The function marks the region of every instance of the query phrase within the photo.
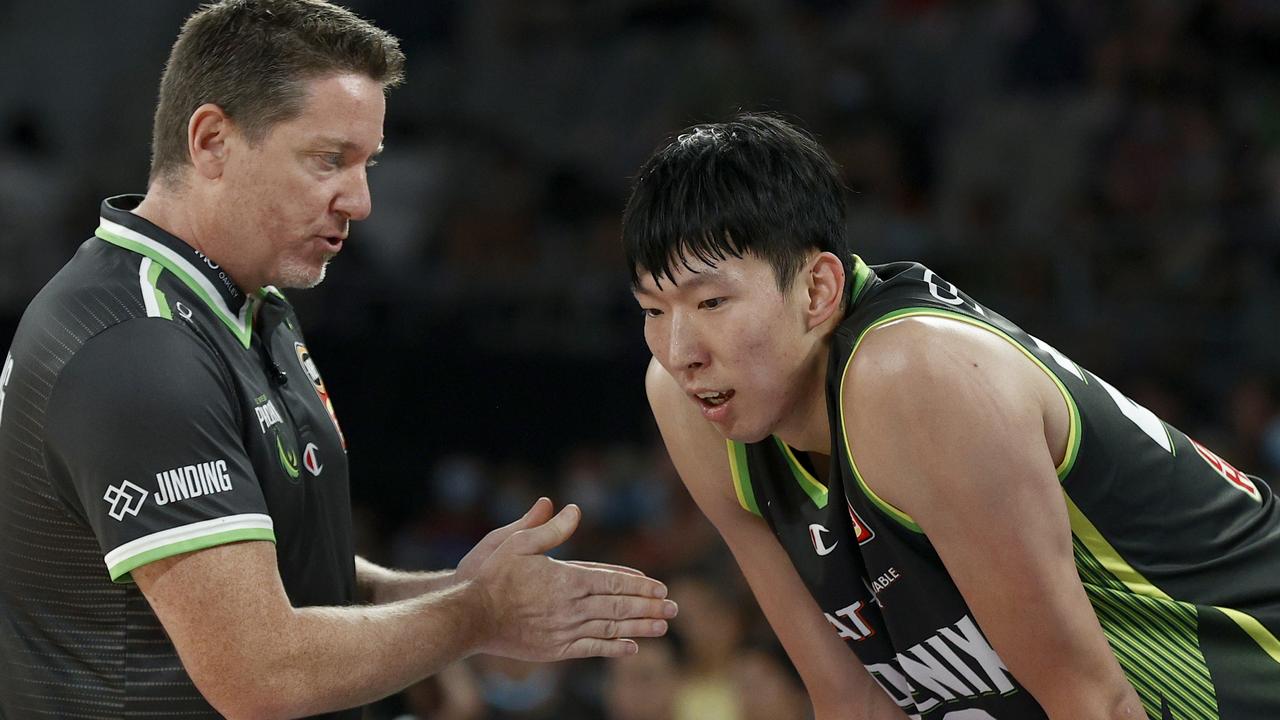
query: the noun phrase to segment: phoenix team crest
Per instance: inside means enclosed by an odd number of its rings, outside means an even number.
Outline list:
[[[326,388],[317,368],[305,345],[299,342],[294,342],[295,350],[300,364],[329,414],[341,441],[344,450],[347,445],[332,403]]]

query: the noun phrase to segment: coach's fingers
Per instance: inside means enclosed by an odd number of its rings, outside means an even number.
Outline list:
[[[508,542],[512,543],[512,551],[521,554],[539,554],[544,553],[562,544],[569,539],[577,528],[581,518],[581,512],[577,505],[569,504],[549,520],[537,526],[520,530],[513,534]]]
[[[590,569],[605,570],[635,575],[643,577],[648,577],[645,573],[636,569],[624,566],[591,561],[578,561],[566,561],[568,564]]]
[[[579,631],[587,637],[606,639],[660,637],[668,631],[668,623],[664,620],[642,619],[616,621],[612,620],[592,620],[583,624]]]
[[[635,619],[663,620],[675,617],[678,613],[678,605],[670,600],[622,595],[616,596],[592,595],[577,601],[574,608],[579,616],[585,620],[601,619],[617,621]]]
[[[638,645],[634,640],[626,639],[608,640],[596,638],[579,638],[566,647],[560,659],[568,659],[592,657],[621,657],[635,654],[638,650]]]
[[[588,593],[595,595],[626,595],[655,598],[665,598],[667,594],[667,587],[661,582],[645,576],[607,570],[595,569],[583,569],[588,575]]]

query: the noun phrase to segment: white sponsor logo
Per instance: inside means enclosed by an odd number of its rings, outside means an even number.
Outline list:
[[[263,404],[255,407],[255,412],[260,425],[261,430],[264,435],[269,428],[283,423],[282,417],[270,399]]]
[[[318,446],[314,443],[308,443],[305,448],[303,456],[303,460],[304,466],[313,477],[318,477],[322,471],[324,466],[319,459],[318,452]]]
[[[222,459],[180,467],[155,474],[158,487],[155,498],[157,506],[232,490],[232,486],[226,461]]]
[[[817,523],[809,524],[809,531],[812,543],[816,551],[819,556],[825,556],[831,553],[838,545],[839,540],[829,546],[825,545],[821,535],[830,532],[827,528]]]
[[[127,480],[117,486],[109,486],[102,498],[111,505],[107,513],[117,521],[122,521],[126,514],[136,516],[139,512],[150,492]]]

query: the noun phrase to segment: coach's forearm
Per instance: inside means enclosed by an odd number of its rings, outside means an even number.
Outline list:
[[[446,589],[459,582],[454,570],[428,571],[402,571],[383,567],[358,556],[356,556],[356,576],[358,592],[362,601],[377,604],[383,604],[411,598],[428,593]]]
[[[470,654],[484,641],[487,625],[484,592],[467,582],[448,589],[397,602],[382,605],[336,608],[305,608],[293,610],[287,622],[243,655],[241,668],[197,684],[218,710],[232,718],[279,718],[305,716],[369,703],[397,691]]]

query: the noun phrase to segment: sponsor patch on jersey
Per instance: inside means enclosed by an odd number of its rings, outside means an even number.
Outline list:
[[[258,403],[255,407],[255,413],[260,425],[260,428],[263,435],[271,428],[284,422],[282,417],[278,410],[270,399],[264,395],[257,398]]]
[[[862,521],[860,517],[852,507],[851,504],[847,504],[849,514],[856,539],[859,545],[863,545],[875,538],[875,532]]]
[[[1246,475],[1242,473],[1204,446],[1193,439],[1188,438],[1202,459],[1230,484],[1248,495],[1256,502],[1262,502],[1261,494],[1254,482]]]
[[[160,506],[233,490],[227,462],[223,459],[217,459],[176,468],[156,473],[157,489],[154,495],[155,504]]]
[[[300,364],[317,393],[330,417],[338,434],[343,448],[347,447],[344,435],[339,424],[334,408],[326,388],[317,368],[305,345],[299,342],[295,342],[295,351]]]
[[[126,480],[118,485],[109,486],[102,498],[109,504],[108,515],[117,521],[122,521],[125,515],[137,516],[150,492],[130,481]]]

